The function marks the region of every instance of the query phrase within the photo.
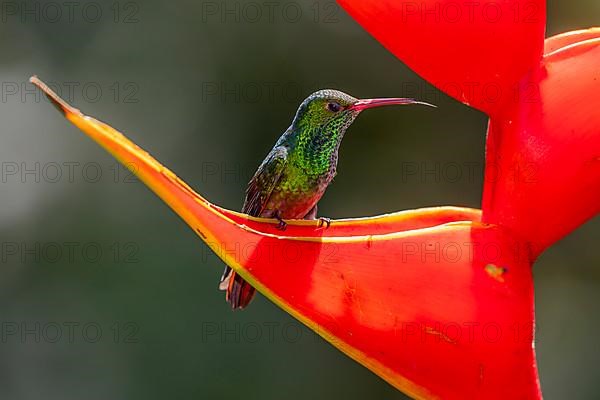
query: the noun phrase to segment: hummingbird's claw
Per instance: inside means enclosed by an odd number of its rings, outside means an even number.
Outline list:
[[[276,226],[276,228],[282,231],[285,231],[287,227],[287,223],[285,221],[281,220],[279,220],[279,222]]]
[[[287,227],[287,223],[278,215],[275,215],[275,218],[279,221],[277,225],[276,224],[276,228],[282,231],[285,231]]]
[[[331,219],[329,218],[323,217],[319,217],[319,222],[318,227],[320,228],[325,226],[325,228],[329,228],[331,224]]]

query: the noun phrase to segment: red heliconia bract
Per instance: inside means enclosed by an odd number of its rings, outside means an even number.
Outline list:
[[[477,2],[481,15],[471,15],[465,22],[444,20],[452,10],[469,13],[474,3],[458,3],[444,0],[413,3],[368,0],[340,1],[350,14],[390,50],[428,80],[459,99],[491,115],[482,211],[455,207],[440,207],[400,212],[377,217],[332,221],[330,228],[320,227],[317,221],[289,221],[287,231],[278,231],[272,221],[251,217],[210,204],[156,160],[108,125],[85,116],[62,101],[36,78],[32,80],[51,97],[64,116],[126,165],[135,165],[135,174],[171,207],[229,265],[259,291],[345,353],[409,395],[424,399],[541,399],[533,346],[534,318],[531,264],[542,250],[597,213],[599,204],[600,118],[593,111],[599,108],[599,78],[594,67],[600,64],[597,31],[582,31],[548,40],[542,60],[545,5],[542,1]],[[414,17],[421,6],[430,18],[440,11],[437,23]],[[500,15],[490,19],[497,7],[502,7]],[[490,102],[490,88],[499,94]]]
[[[532,261],[546,248],[600,212],[600,111],[600,32],[595,30],[596,39],[582,37],[583,41],[552,50],[545,54],[540,64],[525,80],[527,96],[506,108],[501,115],[490,120],[487,143],[486,170],[482,208],[484,221],[501,224],[529,244]],[[560,38],[548,42],[565,41]]]
[[[533,326],[533,297],[529,261],[518,242],[494,225],[482,224],[480,210],[452,207],[441,207],[395,213],[378,217],[334,221],[329,228],[319,227],[318,221],[290,221],[285,232],[277,230],[274,223],[217,207],[202,198],[170,171],[114,129],[81,113],[54,96],[55,103],[69,120],[84,131],[125,165],[132,166],[137,176],[174,209],[216,253],[267,297],[313,329],[341,350],[378,374],[400,389],[418,398],[460,398],[483,395],[490,399],[496,393],[503,398],[535,398],[539,392],[532,346]],[[49,90],[41,82],[33,80],[45,90]]]
[[[339,0],[340,5],[385,47],[425,79],[458,100],[493,115],[505,104],[513,99],[518,90],[516,85],[529,70],[537,65],[542,54],[545,25],[545,0],[484,0],[475,2],[448,0],[399,1],[389,0]]]

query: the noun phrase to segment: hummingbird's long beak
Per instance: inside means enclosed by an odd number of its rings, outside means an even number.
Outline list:
[[[348,109],[357,111],[361,111],[365,109],[389,105],[396,105],[419,104],[426,105],[432,107],[436,107],[436,106],[425,102],[417,101],[413,99],[409,98],[375,98],[373,99],[363,99],[359,100],[348,108]]]

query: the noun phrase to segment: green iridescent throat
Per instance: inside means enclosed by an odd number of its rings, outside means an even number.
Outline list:
[[[338,150],[346,130],[356,117],[356,113],[349,111],[345,111],[335,115],[324,115],[321,113],[312,113],[308,112],[296,121],[295,127],[293,126],[295,142],[290,157],[289,161],[301,169],[307,174],[314,176],[323,176],[335,171]]]

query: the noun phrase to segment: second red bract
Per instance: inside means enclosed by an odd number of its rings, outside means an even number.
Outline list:
[[[368,31],[394,54],[426,79],[461,102],[486,112],[491,117],[487,139],[486,170],[482,201],[483,221],[500,225],[509,229],[531,248],[532,261],[547,247],[596,214],[600,209],[600,99],[600,73],[598,69],[600,29],[592,29],[567,33],[547,40],[544,47],[545,13],[545,0],[481,1],[477,2],[448,0],[426,1],[353,1],[341,0],[340,4]]]
[[[37,79],[33,81],[46,91],[69,120],[126,165],[135,165],[135,174],[189,224],[193,231],[231,267],[277,305],[299,319],[345,353],[409,395],[425,399],[541,399],[534,353],[534,303],[531,267],[538,255],[547,247],[599,212],[600,202],[600,56],[600,30],[579,31],[544,40],[545,4],[541,1],[464,2],[448,1],[344,1],[339,3],[380,42],[423,77],[461,101],[486,112],[490,116],[482,210],[451,207],[428,208],[368,218],[335,221],[326,229],[311,221],[290,221],[285,232],[275,229],[274,223],[217,207],[200,196],[165,167],[110,126],[85,116],[59,99]]]

